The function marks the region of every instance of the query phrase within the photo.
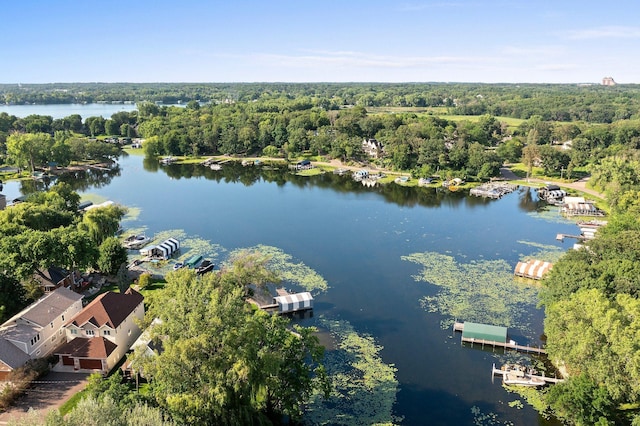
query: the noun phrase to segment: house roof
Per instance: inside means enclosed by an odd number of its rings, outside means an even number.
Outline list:
[[[68,288],[61,287],[46,295],[29,307],[22,317],[27,320],[43,327],[51,322],[78,301],[82,299],[83,295],[77,293]]]
[[[66,325],[74,325],[80,328],[88,322],[99,328],[106,325],[113,329],[117,328],[144,300],[143,295],[130,288],[124,293],[105,292],[91,302],[80,312],[68,321]]]
[[[4,338],[0,337],[0,362],[2,362],[12,369],[18,368],[24,365],[30,358],[26,353],[22,351],[10,342]]]
[[[26,344],[30,342],[43,328],[41,327],[26,323],[14,323],[0,330],[0,337],[9,341],[22,343]]]
[[[51,285],[57,285],[61,281],[65,279],[70,273],[64,269],[56,266],[51,266],[43,270],[37,270],[34,274],[34,278],[38,281],[44,286]]]
[[[1,328],[3,328],[14,325],[18,319],[23,319],[37,326],[43,327],[51,322],[75,303],[84,297],[80,294],[76,293],[67,288],[61,287],[44,296],[2,324]]]
[[[84,338],[78,336],[55,351],[55,353],[59,355],[66,355],[77,358],[105,359],[117,348],[116,344],[102,337]]]

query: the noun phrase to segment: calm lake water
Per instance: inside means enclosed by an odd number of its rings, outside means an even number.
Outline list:
[[[100,104],[94,103],[92,104],[57,104],[35,105],[0,105],[0,113],[5,112],[10,115],[13,115],[19,118],[31,115],[46,115],[50,116],[54,119],[59,119],[67,117],[74,114],[79,114],[84,121],[87,117],[98,116],[105,118],[109,118],[115,113],[124,111],[129,112],[137,109],[135,104]]]
[[[510,271],[523,256],[534,254],[543,246],[565,250],[572,244],[555,242],[556,233],[576,233],[576,226],[559,219],[553,212],[542,213],[534,192],[523,188],[498,200],[491,201],[432,188],[407,188],[392,184],[383,187],[365,188],[347,178],[329,174],[313,177],[298,177],[284,171],[227,165],[218,173],[200,165],[162,166],[138,156],[121,158],[119,170],[111,176],[93,176],[90,183],[78,183],[81,192],[100,196],[139,210],[139,216],[125,224],[129,229],[144,228],[149,236],[167,230],[181,230],[187,238],[207,240],[216,246],[216,264],[233,249],[263,245],[277,247],[325,278],[329,286],[327,292],[317,292],[313,317],[299,320],[302,325],[319,325],[322,318],[348,321],[358,334],[371,336],[382,349],[379,354],[383,363],[395,365],[398,385],[393,415],[405,425],[546,424],[531,407],[510,407],[508,403],[522,398],[503,390],[499,379],[491,381],[491,366],[505,360],[501,352],[460,346],[460,337],[441,325],[456,319],[441,310],[429,311],[419,303],[423,297],[437,295],[442,288],[429,283],[416,281],[413,276],[420,273],[422,266],[401,258],[416,253],[434,253],[452,256],[458,264],[470,265],[479,262],[501,260],[509,264]],[[513,324],[508,333],[520,343],[540,344],[543,316],[534,298],[517,302],[528,324]],[[9,183],[4,194],[20,192],[20,184]],[[513,282],[514,293],[520,284]]]

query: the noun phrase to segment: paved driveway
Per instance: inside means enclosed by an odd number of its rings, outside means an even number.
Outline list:
[[[72,396],[86,387],[89,374],[83,373],[51,372],[25,391],[25,394],[16,401],[15,405],[6,412],[0,414],[0,425],[6,424],[9,419],[22,417],[31,408],[36,410],[44,416],[49,410],[58,408]]]

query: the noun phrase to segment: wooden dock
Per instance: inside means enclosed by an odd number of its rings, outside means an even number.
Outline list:
[[[559,383],[564,381],[564,379],[555,378],[551,377],[548,377],[543,374],[544,375],[537,375],[529,374],[530,377],[535,378],[541,379],[547,383]],[[506,370],[498,369],[495,366],[495,362],[492,367],[492,377],[496,375],[499,375],[503,377],[507,372]]]
[[[512,341],[506,342],[479,339],[475,338],[468,338],[461,336],[461,343],[467,343],[476,344],[480,344],[483,349],[485,345],[493,347],[495,350],[495,347],[502,347],[506,349],[510,349],[515,350],[520,352],[540,354],[546,354],[546,350],[542,348],[538,347],[534,347],[526,345],[520,345]],[[455,322],[453,328],[454,332],[457,331],[464,332],[464,323]]]

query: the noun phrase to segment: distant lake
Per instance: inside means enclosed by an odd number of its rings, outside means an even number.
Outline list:
[[[113,114],[124,111],[129,112],[137,109],[136,104],[114,104],[93,103],[89,104],[56,104],[34,105],[0,105],[0,113],[5,112],[10,115],[22,118],[31,115],[48,115],[55,119],[59,119],[67,117],[74,114],[79,114],[84,121],[87,117],[100,116],[104,118],[110,118]],[[186,106],[186,104],[172,105],[173,106]]]
[[[371,424],[370,413],[380,409],[381,401],[396,398],[392,410],[384,419],[408,425],[462,425],[487,424],[549,425],[517,395],[503,390],[500,379],[491,380],[491,365],[514,361],[535,362],[535,357],[460,345],[460,335],[452,333],[450,322],[478,319],[496,325],[505,325],[503,315],[482,317],[504,301],[515,313],[509,325],[509,336],[521,344],[541,345],[543,313],[537,306],[536,287],[512,279],[514,265],[524,257],[545,255],[539,253],[567,250],[573,242],[560,243],[554,239],[558,233],[575,234],[578,228],[558,215],[556,206],[547,210],[531,188],[523,187],[499,200],[488,200],[438,188],[411,188],[393,184],[369,188],[345,176],[328,173],[311,177],[294,176],[285,168],[248,166],[228,162],[219,172],[198,164],[161,166],[156,160],[133,155],[121,157],[118,168],[111,172],[97,170],[59,179],[70,182],[82,194],[102,197],[129,207],[134,215],[123,223],[126,232],[145,232],[148,236],[177,235],[185,245],[180,258],[201,254],[219,264],[238,248],[269,247],[284,254],[296,268],[306,267],[326,280],[329,287],[326,291],[314,291],[315,305],[312,317],[294,321],[326,330],[331,321],[340,321],[380,350],[373,354],[368,350],[357,356],[331,347],[327,355],[339,364],[360,361],[371,368],[375,379],[383,367],[396,368],[397,387],[380,385],[364,390],[357,387],[341,409],[356,417],[349,424]],[[27,181],[4,184],[8,200],[44,184]],[[493,298],[475,299],[495,283]],[[356,382],[366,373],[355,369],[347,382]],[[302,290],[296,282],[285,282],[287,289]],[[523,409],[508,405],[515,400],[522,401]],[[416,282],[417,275],[428,278]]]

